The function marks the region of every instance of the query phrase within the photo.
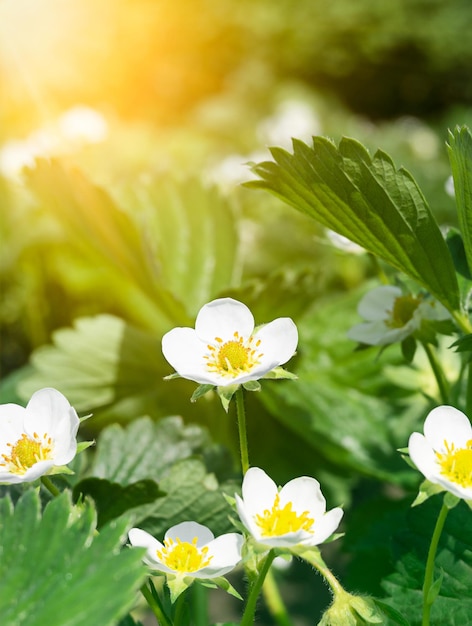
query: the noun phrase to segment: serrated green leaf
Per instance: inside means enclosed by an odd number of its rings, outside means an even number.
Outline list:
[[[154,481],[150,480],[140,480],[125,486],[103,479],[92,477],[83,480],[76,484],[73,490],[74,501],[76,501],[89,495],[95,502],[97,509],[97,527],[100,528],[105,524],[120,516],[129,510],[143,505],[155,502],[157,499],[165,495]]]
[[[180,522],[192,520],[207,526],[217,535],[234,530],[228,517],[234,512],[224,498],[223,493],[234,493],[239,490],[240,485],[229,481],[220,484],[213,474],[208,473],[203,463],[197,459],[190,459],[177,462],[172,465],[160,482],[159,487],[166,493],[165,497],[161,498],[151,505],[144,506],[135,512],[135,519],[134,524],[145,530],[154,536],[161,538],[170,527]]]
[[[49,502],[41,516],[39,496],[35,490],[28,490],[14,507],[7,497],[0,500],[0,545],[3,553],[0,562],[1,591],[0,596],[0,612],[4,626],[28,626],[33,623],[51,626],[89,626],[93,623],[112,626],[129,611],[135,600],[135,595],[145,579],[146,572],[141,563],[142,551],[120,550],[127,529],[123,523],[108,525],[99,536],[95,536],[95,512],[89,502],[77,507],[72,506],[68,492]]]
[[[105,479],[126,486],[144,479],[151,479],[158,482],[173,463],[202,452],[211,445],[208,433],[198,425],[185,425],[181,417],[171,416],[154,423],[150,418],[136,419],[125,428],[115,424],[104,428],[99,437],[93,462],[90,472],[92,476]]]
[[[326,227],[345,236],[420,283],[449,309],[460,310],[459,290],[451,256],[427,204],[415,181],[407,171],[401,168],[397,170],[389,156],[379,150],[372,158],[361,143],[344,137],[338,147],[326,138],[314,137],[312,148],[297,140],[293,142],[293,155],[277,147],[271,150],[275,162],[264,162],[252,167],[262,180],[248,182],[246,186],[267,189],[292,206],[316,219]]]
[[[468,623],[472,610],[472,538],[471,513],[469,508],[462,503],[449,512],[439,543],[435,564],[436,577],[440,571],[443,577],[439,593],[431,609],[431,624],[441,624],[441,626],[462,626]],[[422,622],[422,590],[424,579],[425,565],[433,531],[441,504],[441,498],[431,498],[423,506],[410,509],[406,518],[407,524],[399,527],[394,538],[394,551],[396,558],[395,572],[382,581],[382,586],[389,596],[384,600],[403,614],[408,615],[411,626],[419,626]]]
[[[97,429],[100,411],[112,405],[122,417],[128,415],[124,409],[119,410],[120,405],[134,408],[133,416],[147,414],[147,408],[158,404],[164,393],[164,385],[156,385],[156,381],[162,380],[168,368],[162,356],[160,342],[156,336],[132,327],[119,318],[109,315],[101,315],[93,317],[76,319],[73,328],[63,328],[53,333],[53,344],[40,347],[32,355],[31,359],[34,369],[27,372],[25,376],[18,384],[18,391],[26,401],[33,392],[54,382],[54,386],[62,392],[79,412],[93,411],[94,416],[88,420],[87,428]]]
[[[453,132],[449,132],[448,150],[454,183],[455,196],[458,216],[458,220],[461,232],[470,276],[470,271],[472,267],[472,136],[469,129],[465,126],[459,127],[458,125]]]

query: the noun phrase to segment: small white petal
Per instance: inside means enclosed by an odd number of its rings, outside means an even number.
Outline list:
[[[201,384],[215,384],[215,376],[207,371],[206,362],[204,356],[208,351],[207,345],[198,338],[194,329],[186,327],[176,327],[164,335],[162,339],[162,351],[165,358],[180,376],[192,380]]]
[[[467,416],[459,410],[451,406],[445,405],[437,407],[430,412],[425,421],[424,428],[424,434],[429,444],[437,451],[445,451],[444,440],[450,444],[452,443],[457,447],[464,447],[467,442],[472,438],[472,426]]]
[[[418,433],[413,433],[410,436],[408,445],[409,455],[412,461],[418,469],[426,478],[432,482],[437,482],[433,479],[440,472],[437,463],[437,458],[430,444],[422,434]]]
[[[195,536],[197,539],[196,547],[201,547],[206,545],[214,539],[214,535],[207,527],[192,521],[187,521],[178,524],[170,528],[165,535],[165,540],[170,539],[174,541],[178,539],[182,542],[192,543]]]
[[[344,512],[339,506],[329,511],[319,518],[315,520],[313,527],[314,532],[312,538],[306,542],[309,545],[319,545],[328,539],[337,529],[341,521]]]
[[[191,574],[197,578],[213,578],[223,576],[234,568],[241,560],[241,550],[245,539],[239,533],[227,533],[216,538],[207,545],[208,549],[208,557],[212,557],[210,563],[205,567]]]
[[[64,416],[68,416],[71,405],[62,393],[52,388],[44,388],[34,393],[31,398],[26,407],[25,426],[29,435],[36,431],[41,434],[45,432],[53,436],[56,425],[60,423],[64,418]]]
[[[248,468],[248,470],[244,476],[242,488],[242,498],[244,502],[244,506],[250,515],[254,515],[266,509],[271,509],[274,503],[275,498],[278,492],[277,486],[273,480],[268,476],[264,470],[256,467]]]
[[[298,342],[298,331],[296,326],[291,318],[279,318],[261,327],[254,335],[254,339],[260,339],[261,343],[259,349],[263,354],[261,361],[266,373],[270,371],[276,367],[285,363],[293,356],[296,350]]]
[[[144,559],[151,567],[156,567],[161,564],[156,551],[161,551],[164,547],[158,540],[144,530],[137,528],[131,528],[128,534],[129,540],[132,546],[146,548],[146,553]]]
[[[220,337],[224,342],[233,338],[236,331],[244,338],[248,338],[252,333],[254,329],[254,319],[250,310],[246,305],[231,298],[222,298],[213,301],[203,306],[196,317],[195,330],[198,337],[205,342],[214,342],[215,337]]]
[[[360,316],[369,321],[387,320],[390,316],[388,312],[392,310],[396,299],[402,296],[401,288],[389,285],[385,285],[376,288],[368,292],[360,301],[358,307],[358,312]]]
[[[280,496],[280,507],[283,508],[287,502],[292,502],[292,510],[299,515],[308,510],[309,516],[317,518],[325,514],[326,508],[326,502],[321,490],[319,482],[313,478],[304,476],[293,479],[284,485],[279,494]]]

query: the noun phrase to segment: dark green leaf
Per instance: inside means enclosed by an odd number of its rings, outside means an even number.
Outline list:
[[[141,480],[123,487],[122,485],[103,479],[93,477],[82,480],[74,487],[73,494],[75,502],[82,497],[90,496],[95,502],[97,509],[97,527],[100,528],[105,524],[121,515],[127,511],[142,505],[151,503],[165,495],[154,481],[150,480]]]
[[[135,600],[136,592],[145,580],[146,572],[141,563],[142,551],[120,550],[126,531],[124,523],[111,524],[103,528],[101,535],[95,536],[95,513],[89,502],[74,508],[67,493],[62,494],[48,504],[41,516],[38,492],[29,489],[13,508],[9,498],[0,499],[0,543],[2,554],[0,565],[1,591],[0,596],[0,610],[2,626],[29,626],[33,624],[53,626],[88,626],[95,624],[112,626],[129,611]]]
[[[408,172],[402,168],[397,170],[389,156],[379,150],[373,158],[360,143],[352,139],[344,138],[338,148],[327,138],[314,137],[312,148],[295,139],[293,155],[277,147],[271,150],[275,162],[264,162],[253,167],[262,180],[246,183],[252,187],[267,189],[295,208],[313,217],[325,226],[345,236],[417,281],[450,309],[456,310],[460,308],[458,285],[452,260],[441,233],[417,184]]]

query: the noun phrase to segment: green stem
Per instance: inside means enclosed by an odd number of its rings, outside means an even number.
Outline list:
[[[305,560],[321,573],[331,588],[335,596],[339,594],[346,594],[345,590],[334,575],[325,564],[319,552],[317,553],[313,551],[306,551],[299,554],[300,557]]]
[[[286,609],[280,594],[272,569],[270,569],[267,574],[263,584],[262,590],[266,604],[270,612],[279,626],[292,626],[292,623]]]
[[[40,480],[41,480],[42,483],[54,497],[55,497],[59,496],[61,492],[59,490],[49,478],[49,477],[45,476],[41,476]]]
[[[209,622],[208,613],[208,598],[207,589],[198,582],[198,580],[194,580],[192,587],[193,615],[195,626],[208,626]]]
[[[254,626],[254,618],[257,600],[261,591],[265,579],[272,563],[275,557],[275,553],[271,550],[267,555],[258,576],[253,585],[250,591],[240,625],[241,626]]]
[[[432,370],[437,382],[441,400],[443,404],[449,404],[449,384],[439,363],[435,353],[430,345],[426,342],[422,342],[422,344],[430,364]]]
[[[244,392],[242,387],[240,386],[235,393],[236,399],[237,419],[238,423],[239,437],[240,450],[242,473],[245,474],[249,468],[248,444],[247,439],[246,420],[244,402]]]
[[[185,614],[186,602],[185,593],[181,593],[175,602],[174,607],[175,607],[174,620],[174,626],[179,626],[185,622],[183,621]]]
[[[172,621],[168,617],[165,612],[151,581],[149,579],[149,584],[152,589],[149,589],[146,584],[141,587],[141,592],[157,619],[159,626],[173,626]]]
[[[445,522],[449,510],[447,506],[443,503],[441,510],[438,517],[429,548],[426,566],[423,588],[423,615],[422,626],[429,626],[430,622],[430,613],[432,602],[429,597],[431,587],[433,583],[434,569],[434,564],[439,541]]]

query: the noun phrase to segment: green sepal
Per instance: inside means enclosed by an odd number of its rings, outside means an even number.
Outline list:
[[[410,626],[410,624],[405,618],[399,611],[388,604],[375,598],[374,597],[374,601],[380,610],[396,624],[400,626]]]
[[[242,383],[243,388],[248,391],[253,391],[257,392],[261,390],[261,384],[256,380],[251,380],[253,381],[248,381],[244,383]]]
[[[181,375],[176,372],[173,373],[164,377],[163,380],[171,380],[179,378],[181,378]]]
[[[170,574],[166,574],[166,580],[170,593],[170,599],[172,603],[175,603],[179,596],[191,586],[194,580],[194,577],[184,576],[178,576]]]
[[[449,492],[446,492],[444,498],[443,502],[446,507],[450,510],[456,507],[459,503],[461,499],[455,495]]]
[[[76,473],[75,472],[65,465],[61,466],[54,466],[48,471],[46,475],[55,475],[60,474],[73,475]]]
[[[230,403],[233,396],[240,386],[239,384],[235,384],[231,385],[223,386],[218,386],[216,389],[218,395],[220,399],[225,412],[228,412]]]
[[[210,391],[214,388],[214,385],[208,384],[201,384],[196,388],[191,397],[190,401],[193,403],[195,402],[201,397]]]
[[[266,379],[289,379],[294,380],[298,379],[298,376],[287,370],[279,366],[270,371],[261,378]]]
[[[201,585],[210,588],[220,588],[236,598],[240,600],[244,600],[241,596],[233,586],[229,582],[226,578],[222,577],[216,577],[218,578],[207,579],[203,579],[199,581]]]
[[[427,596],[426,601],[428,605],[432,605],[436,599],[439,594],[442,584],[444,576],[443,572],[441,572],[439,577],[434,581],[429,590]]]
[[[77,447],[76,455],[80,454],[81,453],[88,448],[96,444],[95,440],[91,440],[91,441],[78,442]]]
[[[86,415],[79,418],[80,423],[81,423],[89,419],[93,416],[93,413],[90,413]]]
[[[423,503],[432,496],[445,491],[445,488],[439,485],[433,483],[428,480],[426,480],[421,483],[417,497],[415,499],[411,505],[411,507],[417,506]]]
[[[464,500],[465,504],[472,510],[472,500]]]

